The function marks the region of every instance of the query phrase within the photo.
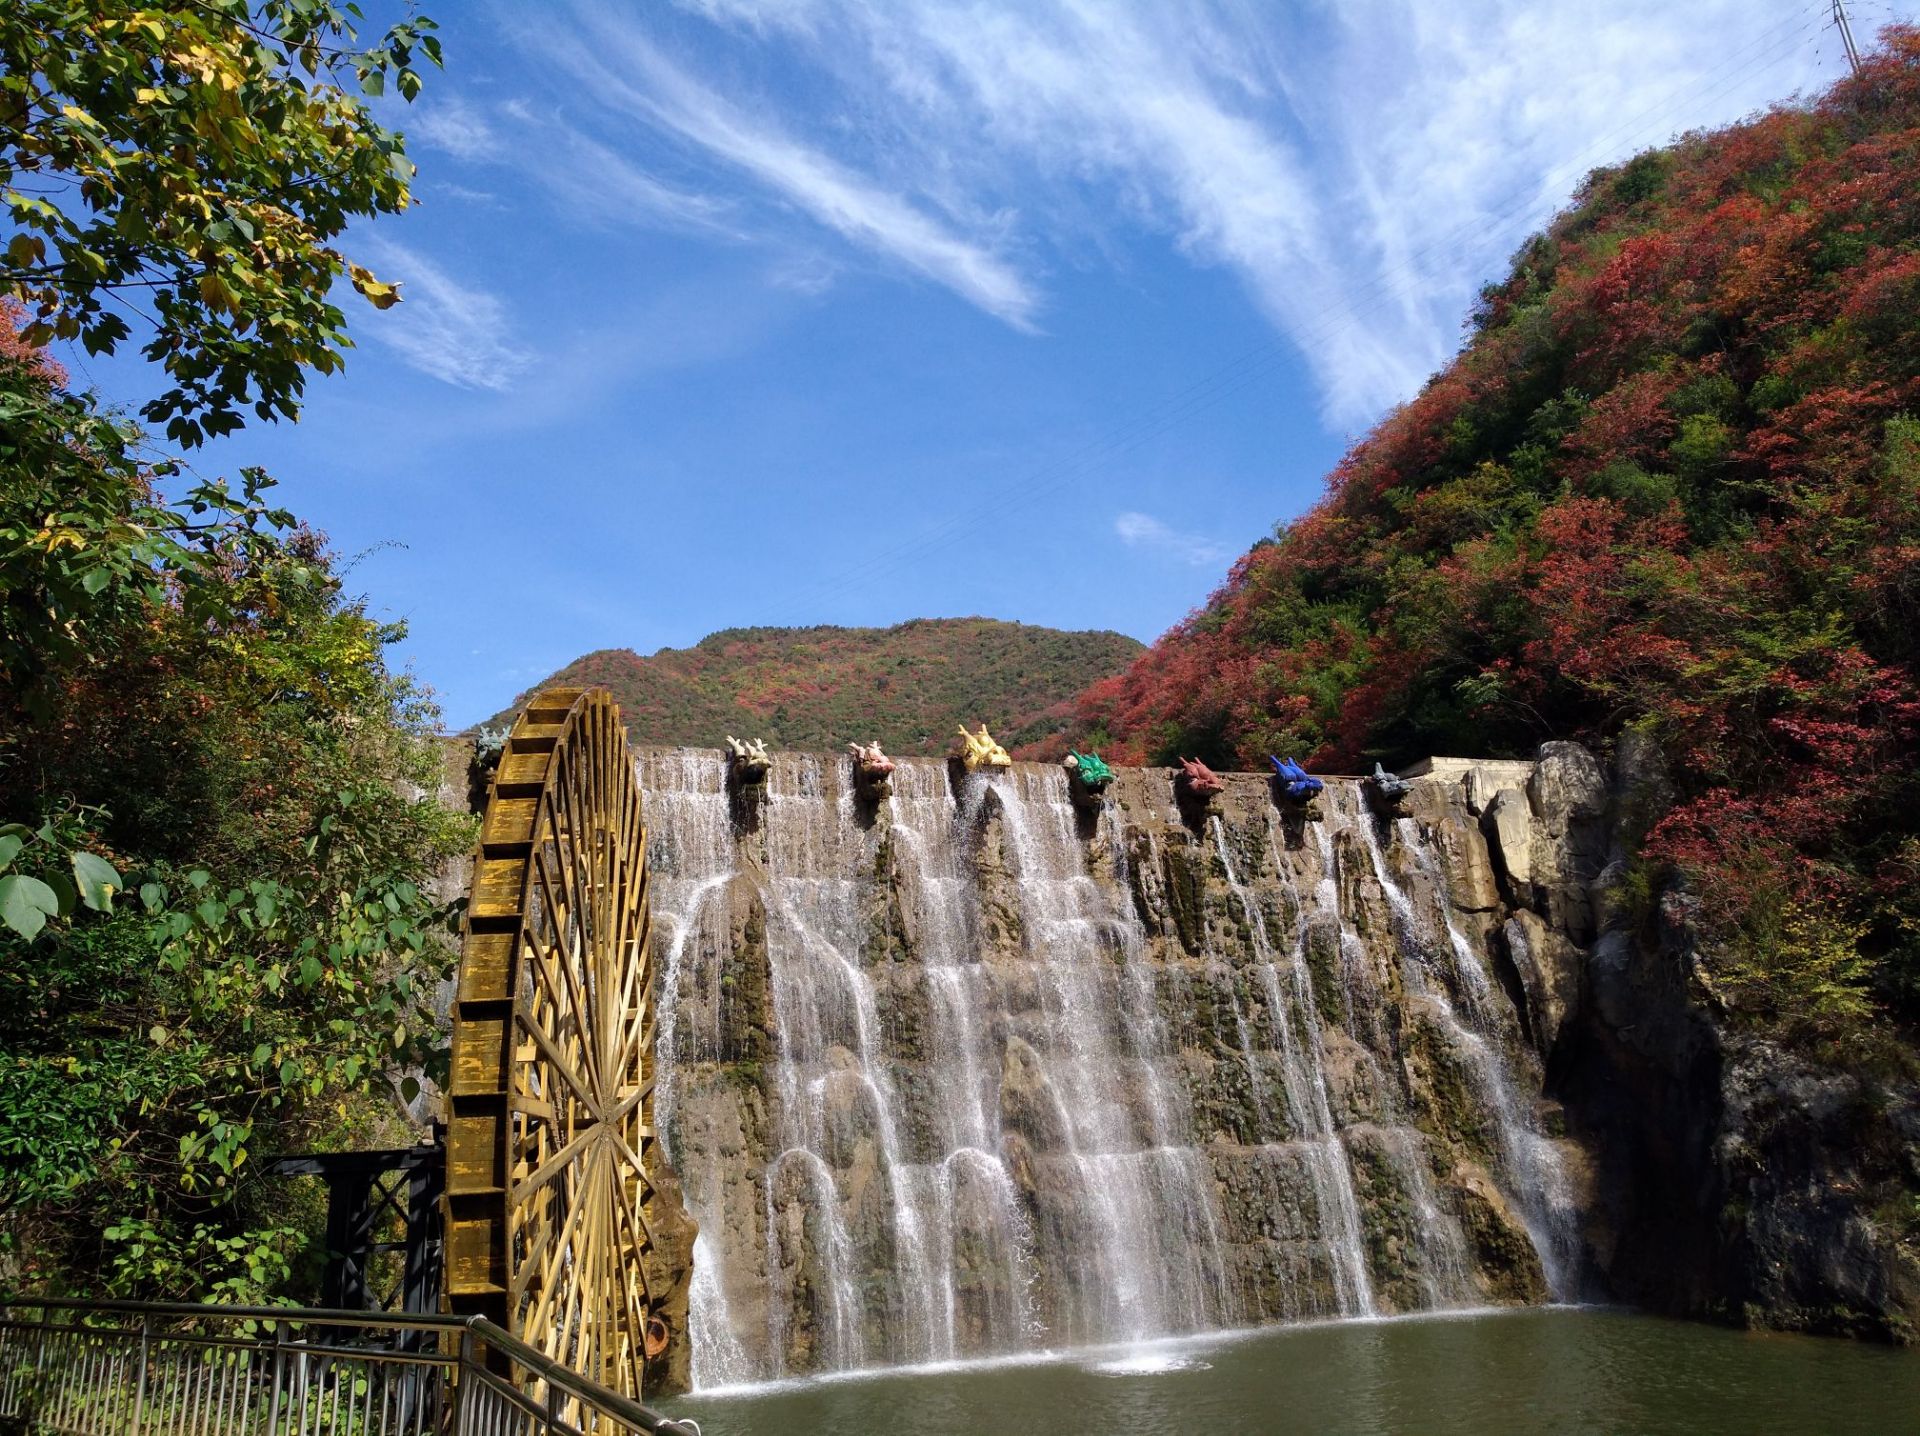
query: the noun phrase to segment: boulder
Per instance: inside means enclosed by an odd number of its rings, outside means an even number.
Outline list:
[[[1532,901],[1533,859],[1533,833],[1532,810],[1526,795],[1518,789],[1506,788],[1495,794],[1484,810],[1483,823],[1490,845],[1509,886],[1508,899],[1516,905],[1530,905]]]
[[[1575,743],[1555,742],[1542,745],[1526,790],[1534,828],[1528,867],[1534,890],[1530,905],[1555,928],[1580,945],[1592,941],[1595,926],[1588,888],[1605,864],[1608,846],[1608,785],[1604,771],[1591,753]]]
[[[1527,1025],[1536,1049],[1544,1059],[1552,1050],[1569,1017],[1576,1011],[1580,1000],[1583,955],[1580,949],[1531,910],[1519,909],[1504,924],[1502,930],[1506,953],[1525,997]]]

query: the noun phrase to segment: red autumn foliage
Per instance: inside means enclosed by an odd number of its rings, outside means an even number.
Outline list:
[[[1319,765],[1406,761],[1428,753],[1522,755],[1549,737],[1607,746],[1629,724],[1654,733],[1672,764],[1679,801],[1647,838],[1647,857],[1691,875],[1710,924],[1732,933],[1761,902],[1826,903],[1867,924],[1882,997],[1920,1016],[1920,897],[1898,880],[1920,865],[1920,183],[1920,29],[1892,27],[1859,73],[1825,95],[1591,175],[1572,208],[1519,252],[1510,277],[1486,291],[1463,353],[1340,461],[1319,504],[1240,560],[1216,594],[1123,673],[1081,694],[1080,717],[1122,760],[1164,761],[1192,752],[1217,765],[1256,766],[1268,751],[1307,751]]]

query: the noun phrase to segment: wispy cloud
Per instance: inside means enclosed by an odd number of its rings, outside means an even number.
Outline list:
[[[1195,534],[1176,529],[1148,514],[1128,510],[1117,515],[1114,521],[1114,532],[1128,547],[1159,552],[1196,567],[1216,567],[1234,552],[1228,546]]]
[[[500,158],[504,148],[500,137],[484,112],[477,106],[454,94],[446,94],[422,101],[418,110],[407,115],[403,128],[409,139],[446,153],[466,162],[484,162]]]
[[[557,110],[536,106],[519,96],[482,104],[449,94],[408,120],[409,138],[472,165],[510,171],[546,190],[562,207],[564,217],[580,224],[722,229],[732,205],[728,200],[669,184],[567,120]],[[434,187],[457,198],[492,197],[442,180]]]
[[[459,283],[441,267],[414,250],[381,236],[370,236],[359,247],[384,279],[402,284],[402,302],[390,310],[372,316],[365,323],[366,331],[401,355],[409,365],[436,379],[463,388],[505,392],[531,362],[531,354],[513,342],[506,306],[492,294]]]
[[[677,144],[711,187],[758,199],[757,226],[800,214],[859,249],[926,276],[1017,328],[1035,325],[1055,256],[1123,256],[1139,233],[1158,234],[1194,264],[1227,269],[1317,376],[1329,422],[1357,427],[1408,395],[1452,351],[1472,296],[1587,171],[1689,128],[1739,117],[1809,72],[1820,6],[1786,3],[1758,19],[1750,0],[1620,0],[1608,6],[1528,0],[1350,0],[1337,6],[1248,6],[1232,0],[1172,0],[1142,7],[1089,0],[680,0],[678,12],[575,13],[524,34],[593,104],[573,119],[611,151],[629,153],[640,135]]]
[[[1026,279],[988,244],[953,227],[893,189],[762,119],[754,118],[675,65],[631,25],[600,16],[590,23],[591,44],[550,33],[542,42],[550,56],[613,112],[674,136],[755,179],[815,221],[863,249],[899,263],[943,285],[1016,328],[1031,329],[1039,297]]]

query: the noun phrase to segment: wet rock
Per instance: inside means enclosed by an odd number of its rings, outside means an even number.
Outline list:
[[[1458,783],[1419,783],[1398,818],[1377,818],[1354,783],[1330,781],[1319,822],[1289,826],[1258,776],[1227,774],[1202,826],[1186,827],[1165,774],[1122,770],[1090,823],[1075,813],[1053,768],[953,781],[939,766],[900,759],[883,814],[841,800],[839,768],[778,754],[758,830],[717,825],[726,847],[708,852],[707,797],[682,789],[649,811],[675,903],[701,893],[690,912],[656,897],[656,942],[677,944],[671,1144],[724,1261],[711,1313],[755,1374],[1098,1339],[1149,1314],[1171,1328],[1356,1313],[1361,1280],[1381,1311],[1527,1298],[1526,1264],[1512,1248],[1515,1213],[1536,1195],[1504,1162],[1503,1123],[1544,1138],[1539,1064],[1521,1034],[1567,1022],[1561,948],[1537,941],[1554,965],[1501,988],[1488,936],[1507,925],[1500,864]],[[1514,931],[1535,941],[1549,919],[1530,908]],[[1545,826],[1511,785],[1532,833]]]
[[[657,1157],[650,1172],[652,1189],[641,1211],[653,1242],[644,1264],[652,1313],[666,1323],[668,1343],[658,1356],[646,1361],[642,1386],[648,1399],[683,1393],[691,1388],[691,1338],[689,1314],[695,1243],[699,1227],[686,1210],[678,1176]]]
[[[1484,1170],[1464,1167],[1456,1172],[1452,1187],[1460,1212],[1460,1220],[1472,1252],[1478,1282],[1487,1301],[1505,1304],[1538,1304],[1551,1298],[1540,1256],[1521,1218]]]

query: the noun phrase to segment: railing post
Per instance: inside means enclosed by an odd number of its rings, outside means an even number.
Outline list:
[[[37,1338],[33,1379],[29,1398],[33,1407],[33,1414],[37,1416],[47,1405],[51,1389],[46,1370],[47,1328],[53,1318],[54,1312],[52,1307],[42,1307],[41,1323]]]
[[[470,1397],[469,1389],[473,1375],[478,1368],[475,1351],[475,1338],[471,1329],[463,1327],[460,1332],[458,1348],[458,1361],[453,1373],[454,1379],[450,1402],[449,1436],[466,1436],[468,1422],[467,1413]]]
[[[557,1415],[556,1409],[558,1392],[556,1384],[550,1376],[546,1380],[545,1422],[546,1436],[553,1436]]]
[[[132,1415],[131,1436],[142,1436],[145,1404],[147,1392],[152,1323],[151,1314],[143,1314],[141,1322],[141,1334],[139,1348],[139,1367],[134,1406]]]
[[[276,1436],[281,1429],[282,1397],[286,1390],[286,1321],[277,1319],[274,1324],[274,1347],[270,1403],[268,1411],[267,1436]]]

